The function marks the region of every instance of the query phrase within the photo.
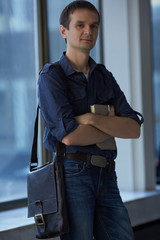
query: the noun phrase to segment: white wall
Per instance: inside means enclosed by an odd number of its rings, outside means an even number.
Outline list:
[[[151,49],[150,40],[151,34],[149,22],[150,23],[149,0],[104,0],[102,1],[103,27],[103,36],[104,58],[104,62],[106,66],[113,74],[126,96],[128,101],[135,110],[140,111],[144,115],[146,124],[143,125],[141,138],[137,140],[127,140],[117,139],[118,147],[117,170],[119,186],[121,190],[139,190],[154,189],[155,183],[154,163],[153,126],[152,100],[151,73]],[[146,140],[150,137],[150,141]]]

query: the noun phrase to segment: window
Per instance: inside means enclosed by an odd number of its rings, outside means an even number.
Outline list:
[[[154,109],[155,129],[155,156],[157,179],[157,183],[159,183],[160,185],[160,94],[159,96],[160,90],[160,0],[152,0],[151,3],[152,9],[151,7],[152,13],[152,21],[153,41],[153,64],[154,62],[153,69],[153,82],[154,100]]]
[[[35,6],[38,4],[31,0],[0,0],[0,44],[1,48],[0,61],[0,136],[0,158],[1,162],[0,173],[0,203],[25,198],[27,197],[27,175],[29,168],[29,164],[32,144],[34,123],[36,111],[36,82],[38,70],[37,67],[39,63],[37,63],[38,57],[36,54],[38,52],[37,35],[36,36],[37,27],[35,23],[36,15],[36,11]],[[50,55],[48,61],[53,61],[57,60],[65,49],[65,43],[59,32],[59,16],[62,9],[70,2],[69,0],[64,3],[47,0],[47,7],[48,23],[49,51]],[[98,62],[100,58],[99,49],[99,38],[97,44],[92,53],[92,55]],[[93,3],[98,7],[98,1],[94,0]],[[47,13],[43,11],[42,15]]]
[[[36,105],[36,78],[35,74],[36,62],[37,57],[35,55],[35,33],[33,0],[0,0],[0,44],[1,48],[0,61],[0,136],[0,159],[1,163],[0,170],[0,202],[8,201],[27,197],[26,196],[26,179],[30,157],[33,134],[33,129]]]

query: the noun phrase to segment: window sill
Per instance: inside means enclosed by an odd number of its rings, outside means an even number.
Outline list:
[[[138,192],[131,191],[133,192],[125,191],[121,191],[121,195],[126,207],[127,207],[131,221],[133,227],[148,223],[160,219],[160,210],[159,212],[160,206],[160,186],[157,186],[155,191],[136,191]]]
[[[22,207],[24,208],[19,208],[11,210],[5,211],[0,212],[0,219],[3,219],[3,221],[0,221],[0,232],[9,230],[21,227],[23,227],[34,224],[34,219],[32,218],[27,218],[27,211],[28,211],[27,207]]]
[[[155,190],[157,191],[141,192],[135,192],[121,191],[121,195],[123,200],[124,201],[129,213],[133,227],[153,221],[160,219],[160,187]],[[14,229],[21,228],[25,228],[29,226],[34,224],[34,219],[32,218],[27,218],[27,207],[22,207],[24,208],[19,208],[17,209],[0,212],[0,219],[3,219],[3,221],[0,221],[0,232],[8,231]]]

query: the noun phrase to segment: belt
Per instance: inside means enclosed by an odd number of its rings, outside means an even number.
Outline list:
[[[90,163],[94,166],[105,168],[109,171],[114,171],[115,169],[115,161],[110,159],[108,159],[103,156],[95,155],[91,155],[84,153],[68,153],[64,155],[65,159],[78,161],[86,163],[88,162],[88,155],[90,158]]]

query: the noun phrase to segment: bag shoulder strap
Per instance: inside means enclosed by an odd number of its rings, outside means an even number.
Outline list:
[[[38,105],[37,107],[37,112],[34,127],[34,135],[33,140],[31,153],[30,166],[30,171],[32,171],[38,167],[37,147],[38,137],[38,127],[39,109],[40,109]],[[62,161],[65,151],[65,145],[61,142],[57,141],[57,145],[56,160],[58,161]],[[67,88],[67,82],[65,74],[61,66],[57,63],[54,63],[50,65],[53,66],[58,70],[58,71],[61,77],[66,88]]]

